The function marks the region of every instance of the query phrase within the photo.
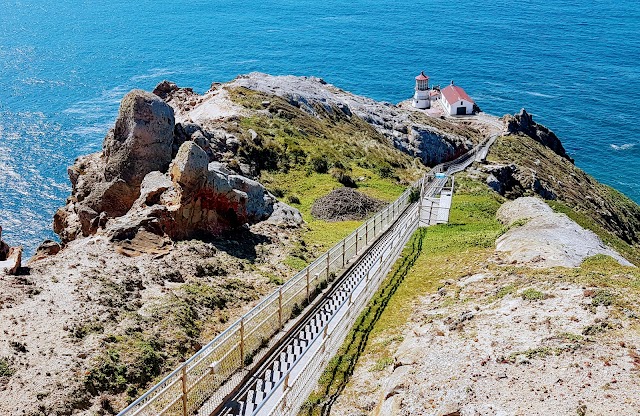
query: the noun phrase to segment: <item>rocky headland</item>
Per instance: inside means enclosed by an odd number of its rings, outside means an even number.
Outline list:
[[[61,242],[45,241],[30,261],[21,266],[20,249],[0,242],[0,413],[33,415],[114,414],[191,354],[334,242],[358,225],[357,221],[325,221],[314,216],[313,204],[335,191],[350,196],[357,192],[363,203],[351,214],[343,197],[339,219],[356,219],[395,197],[433,165],[456,158],[490,135],[500,134],[485,163],[474,165],[466,180],[486,190],[497,201],[535,196],[548,200],[551,208],[538,199],[524,198],[501,210],[519,215],[505,215],[506,231],[490,261],[498,267],[577,267],[596,254],[611,256],[623,265],[639,264],[640,208],[630,200],[576,168],[557,137],[549,129],[534,122],[526,111],[500,118],[484,114],[466,118],[435,118],[405,106],[382,103],[346,92],[315,77],[270,76],[254,72],[224,84],[216,83],[203,95],[165,80],[151,93],[135,89],[123,97],[115,123],[104,139],[102,151],[78,158],[68,170],[72,190],[65,206],[56,211],[52,224]],[[457,294],[477,285],[499,285],[506,272],[499,271],[486,278],[455,283]],[[579,302],[579,286],[555,287],[546,290],[564,303]],[[421,299],[421,311],[436,298],[439,308],[449,307],[444,296]],[[358,411],[373,403],[386,406],[375,391]],[[414,359],[426,366],[438,357],[419,355]],[[568,250],[567,240],[581,243]],[[505,305],[503,321],[512,316]],[[637,335],[629,335],[623,342],[632,343]],[[457,346],[443,343],[443,351]],[[455,342],[467,346],[467,338]],[[526,304],[533,311],[538,304]]]

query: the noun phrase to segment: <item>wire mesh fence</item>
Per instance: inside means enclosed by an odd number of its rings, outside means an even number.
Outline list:
[[[346,307],[346,313],[334,315],[325,325],[325,330],[306,349],[299,358],[302,368],[295,371],[298,362],[294,362],[291,369],[274,389],[272,394],[280,394],[278,402],[272,409],[264,409],[261,405],[253,412],[254,416],[268,411],[270,416],[291,415],[297,413],[315,387],[320,373],[339,349],[361,311],[374,295],[380,283],[386,276],[400,252],[418,225],[418,211],[415,206],[386,239],[378,251],[372,253],[372,257],[367,265],[367,271],[360,276],[360,280],[349,297],[345,299],[343,303],[338,309]],[[267,403],[271,397],[267,397],[262,403]],[[292,376],[294,370],[296,374]]]
[[[298,273],[213,340],[120,413],[119,416],[158,415],[188,415],[196,413],[203,407],[210,413],[237,385],[234,381],[240,382],[241,377],[235,377],[265,352],[268,341],[283,328],[286,322],[298,316],[307,304],[343,270],[355,258],[396,222],[410,204],[410,195],[413,188],[425,190],[425,186],[433,182],[439,172],[449,174],[463,169],[471,163],[485,144],[481,144],[453,162],[436,166],[430,173],[408,188],[396,201],[384,208],[346,237]],[[355,319],[353,310],[358,311],[366,298],[359,296],[359,302],[349,309],[349,319],[337,323],[329,343],[322,347],[328,351],[341,343],[340,338],[348,332],[350,319]],[[300,385],[315,384],[311,383],[296,383],[295,389],[301,393],[288,393],[290,403],[299,402],[303,394]],[[323,353],[321,360],[308,367],[316,370],[324,361],[327,355]],[[370,284],[363,292],[363,296],[375,289],[378,284]]]
[[[301,313],[305,306],[348,266],[352,259],[362,252],[393,224],[408,205],[410,188],[406,190],[397,200],[379,212],[289,280],[202,349],[120,413],[119,416],[148,415],[186,415],[195,413],[203,406],[214,409],[236,386],[229,383],[235,374],[242,371],[265,352],[268,342],[288,321]]]

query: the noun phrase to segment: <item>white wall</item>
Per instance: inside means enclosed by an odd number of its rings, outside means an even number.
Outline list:
[[[465,100],[457,101],[452,106],[448,103],[443,94],[441,101],[446,112],[450,115],[457,115],[457,107],[466,107],[466,115],[472,114],[473,110],[473,103]]]
[[[413,106],[416,108],[422,108],[420,109],[430,108],[429,91],[426,91],[416,90],[413,100]]]

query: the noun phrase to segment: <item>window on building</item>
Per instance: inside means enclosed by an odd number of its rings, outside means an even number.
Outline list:
[[[463,105],[463,101],[461,101],[461,105]]]

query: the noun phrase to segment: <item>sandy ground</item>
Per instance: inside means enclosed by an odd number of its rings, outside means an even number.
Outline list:
[[[525,230],[526,225],[509,230],[501,239],[503,250],[494,254],[485,272],[454,280],[449,278],[438,292],[415,300],[412,313],[398,336],[370,340],[371,345],[390,345],[386,348],[373,349],[389,355],[366,354],[361,358],[346,389],[332,408],[331,414],[339,416],[374,415],[388,416],[399,415],[459,416],[486,415],[640,415],[640,302],[637,291],[627,290],[624,284],[604,288],[578,284],[568,277],[570,269],[547,267],[581,260],[597,253],[584,248],[585,240],[566,232],[566,222],[552,222],[541,228],[533,220]],[[542,202],[533,198],[524,198],[504,205],[499,212],[507,224],[522,218],[557,216]],[[590,235],[603,254],[613,254],[594,235]],[[571,230],[581,235],[586,231],[573,223]],[[512,261],[504,262],[505,252]],[[518,244],[507,247],[512,240]]]
[[[588,291],[577,285],[557,283],[535,285],[549,297],[538,301],[525,300],[519,293],[509,294],[500,299],[494,299],[499,289],[520,279],[488,274],[470,276],[452,284],[444,297],[437,294],[420,299],[403,333],[403,340],[393,351],[394,364],[381,371],[375,371],[376,362],[380,357],[368,356],[357,368],[351,383],[330,414],[341,415],[557,415],[581,414],[594,415],[640,413],[640,340],[636,320],[614,314],[611,307],[599,306],[593,311],[587,307],[591,301]],[[582,335],[588,327],[594,328],[606,322],[606,331],[593,335]],[[460,301],[453,306],[447,306],[448,300],[459,289]]]
[[[57,255],[32,263],[28,276],[0,276],[0,359],[7,360],[15,373],[10,377],[0,377],[0,415],[104,414],[105,402],[116,409],[124,407],[124,395],[88,395],[83,382],[90,369],[100,364],[96,359],[113,345],[104,343],[109,334],[125,334],[129,331],[141,331],[135,324],[137,316],[146,317],[149,311],[183,294],[178,290],[185,283],[201,282],[214,285],[239,279],[243,281],[235,300],[231,299],[223,312],[224,320],[215,313],[208,317],[201,335],[200,345],[208,341],[275,287],[264,275],[263,269],[276,276],[286,277],[292,273],[283,263],[291,244],[292,231],[265,222],[251,228],[264,242],[250,250],[231,240],[222,246],[198,241],[177,243],[170,253],[159,258],[154,255],[128,257],[118,253],[117,248],[103,237],[84,238],[72,242]],[[230,274],[220,277],[193,277],[198,264],[223,264]],[[257,267],[247,268],[245,259],[254,249]],[[173,282],[170,277],[174,270],[181,270],[183,282]],[[159,320],[143,331],[153,331],[163,327],[163,321]],[[177,363],[167,361],[167,372]],[[90,328],[85,336],[80,333],[85,328]]]

